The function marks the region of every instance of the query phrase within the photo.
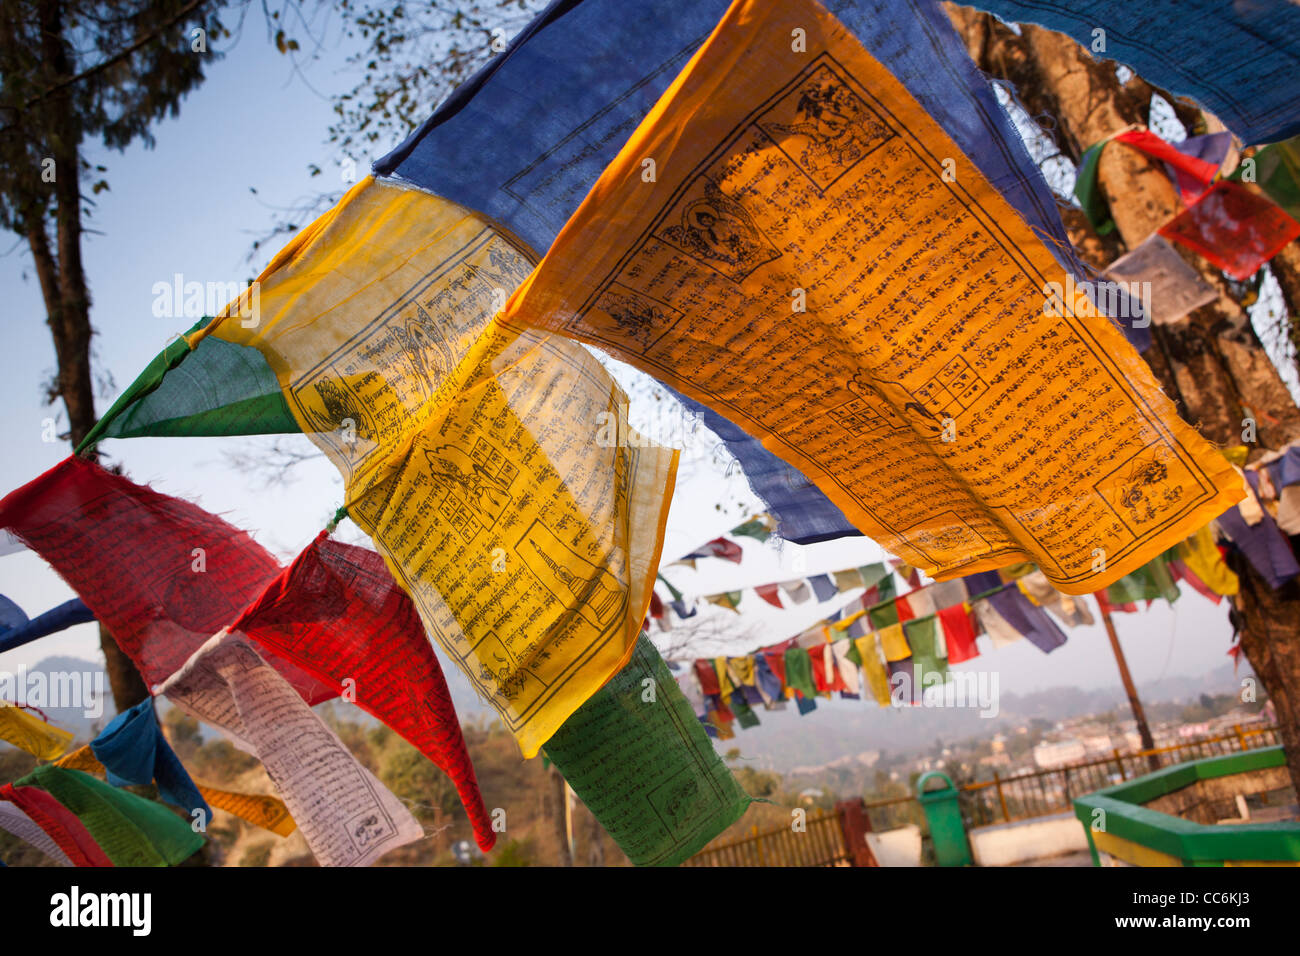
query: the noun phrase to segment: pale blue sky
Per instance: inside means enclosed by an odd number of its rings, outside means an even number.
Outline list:
[[[208,81],[184,102],[180,117],[156,126],[156,149],[130,148],[124,155],[92,149],[88,157],[109,167],[110,191],[99,195],[85,250],[96,327],[98,367],[112,372],[119,392],[189,319],[153,317],[153,286],[180,273],[188,279],[225,282],[251,278],[274,250],[266,248],[259,263],[244,261],[253,235],[265,230],[273,217],[266,205],[285,205],[337,182],[340,157],[323,143],[333,110],[315,90],[328,95],[352,85],[341,71],[345,51],[332,47],[306,73],[310,88],[252,28],[223,61],[212,65]],[[311,540],[338,504],[342,486],[333,468],[321,459],[302,468],[295,481],[269,489],[226,465],[221,451],[250,441],[176,438],[107,441],[102,449],[134,480],[197,502],[247,530],[285,561]],[[41,405],[41,384],[54,368],[53,351],[27,249],[20,245],[0,260],[4,346],[0,353],[0,443],[0,493],[18,487],[69,454],[67,444],[42,442],[42,422],[62,410]],[[1118,627],[1138,682],[1169,675],[1197,675],[1223,664],[1231,635],[1225,604],[1216,608],[1187,588],[1174,610],[1160,605],[1142,614],[1120,616]],[[806,575],[881,560],[882,551],[870,541],[858,537],[802,549],[745,542],[746,561],[739,567],[716,560],[703,562],[697,572],[672,568],[667,576],[689,596],[796,577],[795,555],[803,550]],[[1071,630],[1069,644],[1047,657],[1026,643],[987,653],[978,664],[999,670],[1002,689],[1022,692],[1065,683],[1094,688],[1119,682],[1104,633],[1099,627]],[[666,562],[739,522],[738,505],[721,515],[713,504],[747,498],[743,477],[712,461],[703,435],[679,482],[664,552]],[[0,557],[0,590],[34,616],[73,595],[34,553]],[[793,635],[843,602],[777,612],[749,593],[743,609],[757,636],[704,650],[739,654]],[[0,656],[0,669],[13,670],[55,653],[99,659],[94,626],[85,625]],[[325,170],[319,179],[307,175],[310,163]],[[117,392],[98,398],[101,414]],[[703,615],[730,615],[710,606]]]

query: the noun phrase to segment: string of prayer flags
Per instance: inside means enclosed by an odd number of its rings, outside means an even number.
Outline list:
[[[725,592],[706,596],[705,600],[709,603],[731,610],[736,611],[740,602],[742,594],[739,590],[734,592]]]
[[[865,586],[869,588],[863,602],[870,604],[878,603],[881,599],[878,587],[885,586],[885,598],[892,598],[894,594],[889,568],[881,562],[856,568],[845,569],[812,576],[806,579],[786,582],[775,582],[752,587],[761,599],[778,608],[784,609],[779,592],[784,591],[788,599],[795,604],[805,603],[814,595],[819,603],[846,591]],[[742,591],[703,596],[706,602],[735,610],[739,603]],[[679,593],[669,585],[670,590],[679,600],[672,603],[675,611],[681,603]]]
[[[647,0],[631,6],[621,0],[574,0],[550,8],[456,93],[405,142],[375,166],[376,174],[410,183],[481,212],[504,225],[539,254],[545,251],[634,127],[639,123],[727,8],[727,0]],[[1051,194],[985,78],[976,70],[941,7],[926,0],[835,0],[829,5],[955,137],[960,148],[1042,235],[1051,236],[1064,257],[1074,259]],[[860,532],[818,488],[724,416],[687,398],[683,403],[724,440],[788,540],[804,544]],[[571,56],[576,49],[610,52],[606,55]]]
[[[1142,288],[1141,283],[1150,283],[1149,295],[1143,296],[1143,304],[1155,325],[1168,325],[1185,316],[1195,309],[1217,300],[1218,292],[1208,283],[1183,259],[1169,242],[1157,232],[1106,268],[1105,276],[1114,282],[1126,284],[1130,288]]]
[[[641,636],[629,664],[585,703],[545,745],[545,752],[593,815],[635,865],[675,866],[692,855],[743,815],[751,801],[714,751],[703,728],[653,645]],[[717,724],[720,738],[726,725]]]
[[[455,785],[481,849],[486,852],[494,845],[495,837],[443,672],[410,597],[397,585],[378,553],[332,540],[323,531],[230,627],[327,684],[350,687],[355,704],[393,729],[447,774]]]
[[[1159,229],[1159,235],[1187,246],[1233,278],[1242,281],[1249,279],[1284,246],[1300,236],[1300,223],[1274,204],[1240,184],[1230,181],[1219,181],[1210,191]]]
[[[1163,598],[1171,605],[1179,596],[1180,592],[1170,573],[1163,555],[1112,584],[1106,590],[1109,603],[1122,605],[1144,600],[1149,602],[1157,598]]]
[[[1033,604],[1047,608],[1068,626],[1093,625],[1095,622],[1085,601],[1074,596],[1064,595],[1052,588],[1045,575],[1036,569],[1030,574],[1016,580],[1017,585]]]
[[[1297,106],[1290,83],[1300,70],[1300,9],[1285,0],[1225,4],[1216,0],[1150,0],[1138,5],[1118,0],[1089,0],[1067,4],[1049,4],[1028,0],[978,0],[974,5],[1009,22],[1033,23],[1070,36],[1102,58],[1118,60],[1151,83],[1174,94],[1189,96],[1220,118],[1247,143],[1270,142],[1300,133],[1300,110]]]
[[[81,867],[110,867],[114,864],[79,819],[50,794],[34,786],[18,786],[7,784],[0,786],[0,799],[7,806],[12,806],[35,824],[57,847],[71,865]]]
[[[299,427],[344,474],[348,514],[370,537],[421,614],[425,627],[500,715],[527,757],[628,659],[649,605],[676,467],[676,454],[623,429],[619,411],[627,399],[594,355],[562,338],[500,329],[491,318],[531,266],[530,255],[480,217],[425,191],[367,178],[280,252],[260,278],[260,322],[246,328],[233,306],[192,338],[216,337],[258,350],[275,372]],[[575,422],[618,422],[618,434],[595,435]]]
[[[223,730],[262,762],[313,854],[323,866],[368,866],[388,851],[424,837],[423,830],[407,808],[369,772],[242,634],[221,631],[197,651],[190,660],[157,689],[182,709]]]
[[[1145,364],[1108,322],[1064,301],[1061,316],[1044,315],[1045,280],[1064,288],[1066,277],[1046,247],[977,171],[948,184],[935,156],[966,157],[910,94],[836,21],[810,0],[760,10],[754,0],[739,0],[602,176],[536,269],[508,301],[502,320],[510,327],[559,331],[606,350],[733,417],[807,474],[856,525],[901,559],[936,578],[1032,559],[1064,593],[1087,593],[1139,566],[1241,497],[1241,484],[1224,460],[1177,415]],[[973,243],[991,267],[977,303],[966,294]],[[784,23],[793,15],[808,27],[807,52],[792,54]],[[640,190],[641,162],[656,157],[659,187]],[[805,314],[790,324],[790,289],[803,290]],[[1017,440],[1009,445],[996,422],[1015,421]],[[942,441],[944,422],[954,422],[961,441]],[[1097,547],[1108,555],[1105,573],[1092,570]],[[882,350],[881,338],[918,345]]]
[[[29,785],[46,791],[77,818],[115,866],[173,866],[182,863],[200,849],[204,841],[200,834],[191,829],[190,824],[162,805],[109,785],[83,772],[47,765],[37,768],[14,784],[17,791]]]
[[[290,835],[296,827],[283,801],[272,795],[228,791],[196,783],[197,792],[211,807],[225,811],[245,821],[282,837]],[[77,770],[96,775],[107,775],[107,770],[96,757],[89,744],[58,759],[55,765],[66,769]]]
[[[73,739],[73,734],[55,726],[29,713],[16,703],[0,700],[0,739],[13,745],[42,760],[53,760],[66,751]]]
[[[192,652],[239,615],[281,571],[276,560],[245,533],[188,502],[161,494],[108,472],[93,462],[73,455],[0,501],[0,526],[10,528],[59,573],[109,631],[149,684],[159,684],[181,666]],[[310,705],[337,696],[338,689],[324,686],[282,659],[271,660]]]
[[[153,698],[147,699],[117,715],[90,744],[93,755],[104,766],[108,782],[115,786],[156,784],[159,798],[184,810],[192,821],[200,821],[204,828],[211,817],[211,810],[161,731],[157,720]]]
[[[94,615],[79,598],[74,598],[17,626],[0,633],[0,652],[11,650],[53,633],[61,631],[78,624],[95,621]]]

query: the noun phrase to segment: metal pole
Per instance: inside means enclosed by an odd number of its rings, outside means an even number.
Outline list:
[[[1123,686],[1127,694],[1132,712],[1138,727],[1143,749],[1150,751],[1155,749],[1154,741],[1124,655],[1108,608],[1099,602],[1099,607],[1114,656],[1118,666]],[[1159,759],[1153,754],[1148,754],[1148,763],[1152,772],[1160,769]]]

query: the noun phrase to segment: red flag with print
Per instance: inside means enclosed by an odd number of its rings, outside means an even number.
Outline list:
[[[161,684],[213,635],[230,625],[281,571],[279,563],[248,534],[187,501],[170,497],[111,473],[88,460],[72,456],[0,501],[0,528],[6,528],[44,558],[74,590],[136,666],[149,685]],[[338,696],[337,689],[323,685],[280,657],[267,659],[310,705]]]

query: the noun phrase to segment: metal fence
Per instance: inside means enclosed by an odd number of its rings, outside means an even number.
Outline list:
[[[963,814],[968,827],[1008,822],[1071,811],[1073,798],[1176,763],[1274,745],[1279,742],[1275,726],[1247,727],[1236,725],[1232,732],[1153,749],[1124,752],[1114,749],[1110,755],[1072,763],[1060,767],[1023,772],[1003,778],[996,771],[991,780],[960,783],[958,787]]]
[[[852,855],[847,845],[840,815],[836,810],[814,810],[807,814],[804,832],[797,832],[789,824],[761,831],[755,826],[748,837],[707,848],[681,864],[687,866],[739,867],[787,866],[798,867],[851,866]]]
[[[995,771],[991,780],[956,782],[967,828],[1071,812],[1072,798],[1176,763],[1278,744],[1277,726],[1247,727],[1235,725],[1232,732],[1153,749],[1120,752],[1055,768],[1020,772],[1004,778]],[[873,864],[862,834],[916,823],[925,831],[924,817],[914,794],[887,799],[851,801],[831,810],[809,811],[804,832],[796,832],[789,824],[760,831],[756,826],[747,837],[712,845],[685,862],[685,866],[845,866]]]

